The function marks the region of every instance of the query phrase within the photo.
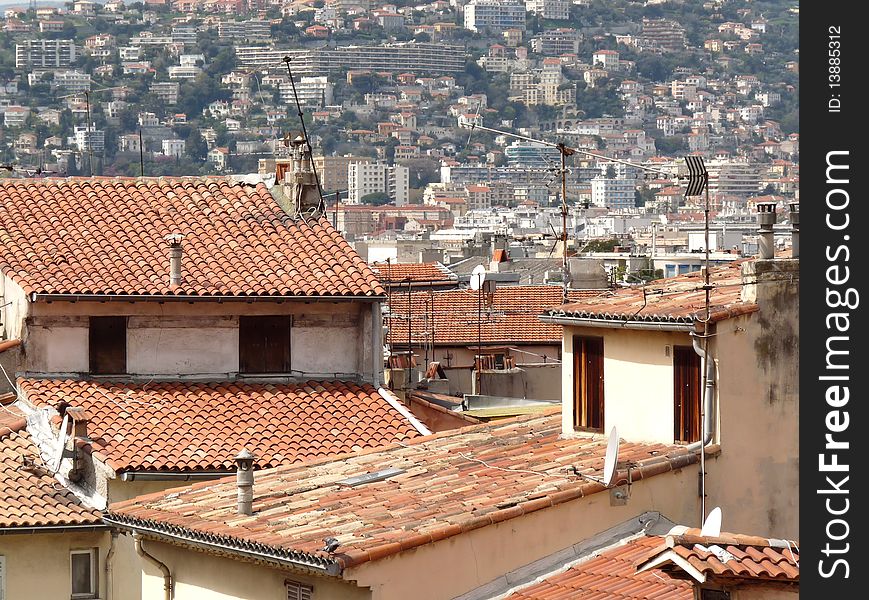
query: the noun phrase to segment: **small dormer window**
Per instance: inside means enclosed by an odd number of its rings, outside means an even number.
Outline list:
[[[127,369],[126,351],[127,347],[127,316],[102,316],[89,318],[89,369],[91,374],[104,375],[116,375],[126,373]]]

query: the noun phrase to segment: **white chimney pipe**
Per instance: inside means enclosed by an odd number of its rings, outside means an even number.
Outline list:
[[[792,228],[792,258],[799,258],[799,232],[800,228],[799,211],[799,202],[797,201],[789,204],[790,212],[790,220]]]
[[[254,482],[253,463],[256,457],[245,448],[234,459],[237,466],[237,506],[238,514],[245,515],[252,515],[253,486]]]
[[[774,256],[774,236],[773,227],[776,221],[776,202],[761,202],[757,204],[757,218],[759,227],[758,236],[758,250],[760,259],[772,259]]]
[[[179,233],[173,233],[165,237],[169,243],[170,271],[170,285],[180,285],[182,281],[182,257],[183,255],[181,243],[183,236]]]

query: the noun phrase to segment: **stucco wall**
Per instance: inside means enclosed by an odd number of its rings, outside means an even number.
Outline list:
[[[380,375],[380,364],[376,365],[371,349],[372,317],[370,304],[353,302],[211,303],[191,304],[187,303],[113,302],[55,302],[29,305],[34,315],[28,325],[25,370],[37,373],[67,374],[88,372],[88,316],[129,315],[127,334],[127,371],[133,375],[234,377],[238,370],[238,315],[292,315],[291,344],[292,367],[299,377],[331,377],[350,378],[359,373],[369,382]]]
[[[797,586],[787,589],[778,589],[774,587],[766,587],[762,585],[751,585],[731,591],[731,600],[794,600],[799,597],[799,587]]]
[[[70,550],[99,548],[98,579],[101,598],[107,600],[106,587],[105,561],[111,535],[106,531],[91,532],[54,534],[46,533],[23,535],[0,535],[0,555],[5,556],[6,568],[6,596],[9,600],[30,599],[69,599],[71,592]],[[124,595],[116,595],[112,599],[122,599]]]
[[[512,570],[575,544],[646,511],[658,511],[675,522],[696,526],[698,521],[697,464],[678,471],[661,475],[633,484],[630,498],[625,506],[611,506],[609,493],[598,493],[587,498],[563,504],[400,553],[395,556],[347,570],[343,576],[373,590],[372,600],[441,600],[459,595],[483,585]]]
[[[674,394],[673,345],[692,345],[689,333],[656,331],[577,327],[564,327],[562,392],[563,403],[562,418],[564,433],[571,435],[573,430],[573,335],[603,337],[604,359],[604,433],[616,426],[620,437],[629,441],[652,441],[670,444],[674,442]]]
[[[144,540],[145,550],[166,564],[175,580],[173,600],[283,600],[287,598],[285,581],[290,580],[313,586],[313,600],[364,600],[371,597],[370,591],[336,579],[303,575],[259,565],[220,557],[154,541]],[[164,600],[163,579],[159,569],[149,562],[140,560],[142,600]]]

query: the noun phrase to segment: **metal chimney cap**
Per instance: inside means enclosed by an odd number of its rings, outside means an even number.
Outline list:
[[[180,246],[184,236],[180,233],[176,232],[164,236],[164,239],[166,239],[171,247],[176,247]]]
[[[246,448],[243,448],[239,453],[234,459],[236,461],[248,460],[252,461],[257,457]]]
[[[777,202],[757,202],[757,210],[759,213],[768,212],[775,212],[777,204]]]

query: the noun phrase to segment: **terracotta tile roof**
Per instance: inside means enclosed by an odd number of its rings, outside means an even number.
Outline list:
[[[446,284],[457,282],[458,277],[445,266],[438,262],[424,263],[396,263],[376,262],[369,265],[385,288],[390,284],[396,284],[409,282],[434,283]]]
[[[607,295],[566,305],[547,311],[546,315],[556,319],[560,317],[601,320],[626,321],[645,321],[691,323],[703,316],[705,305],[704,281],[701,272],[697,271],[684,275],[650,282],[645,288],[634,287],[617,290]],[[710,269],[710,284],[714,287],[710,292],[711,317],[715,321],[758,310],[757,304],[741,300],[742,286],[741,270],[743,261],[735,261],[725,266]]]
[[[707,578],[728,579],[769,580],[787,583],[799,583],[799,549],[798,542],[722,532],[719,536],[701,536],[699,529],[675,528],[654,553],[638,566],[643,569],[659,568],[676,576],[697,578],[698,572],[703,579]]]
[[[562,286],[546,285],[514,286],[497,286],[491,305],[487,305],[486,294],[482,295],[481,322],[478,316],[478,293],[469,289],[412,293],[408,303],[408,295],[395,292],[390,295],[389,311],[384,317],[384,324],[390,327],[388,337],[393,345],[407,344],[409,305],[411,309],[412,339],[415,344],[429,340],[425,331],[434,331],[434,344],[451,345],[472,345],[478,342],[478,322],[480,322],[480,336],[484,344],[536,343],[561,344],[562,326],[540,322],[538,316],[548,308],[562,304]],[[571,291],[569,298],[578,299],[587,294],[598,295],[607,291]]]
[[[245,447],[258,457],[258,467],[264,468],[341,454],[420,436],[420,431],[372,386],[340,382],[311,382],[296,384],[193,383],[182,382],[139,384],[97,381],[31,379],[19,379],[19,386],[29,403],[36,407],[57,406],[61,401],[83,408],[89,417],[88,434],[92,441],[90,449],[116,471],[234,471],[233,457]]]
[[[586,474],[600,476],[607,440],[587,438],[562,439],[560,411],[542,416],[520,417],[438,433],[350,456],[257,472],[253,493],[253,516],[237,515],[235,478],[228,478],[144,496],[111,505],[106,520],[182,539],[210,540],[238,549],[254,543],[262,552],[339,570],[389,556],[403,551],[606,490],[601,484],[587,481],[572,473],[571,465]],[[699,457],[682,446],[621,442],[619,458],[639,464],[630,471],[634,482],[697,463]],[[340,483],[350,477],[376,473],[389,469],[400,469],[400,473],[354,487]],[[342,544],[334,559],[321,551],[324,537],[336,537]],[[616,476],[626,477],[623,469]]]
[[[505,600],[551,600],[561,598],[575,600],[591,599],[628,600],[694,600],[693,585],[687,581],[662,577],[650,571],[637,572],[636,564],[662,543],[662,538],[655,536],[641,537],[602,551],[598,554],[542,581],[513,593]]]
[[[264,185],[244,185],[225,178],[89,178],[0,180],[0,268],[28,293],[231,296],[372,296],[384,293],[369,267],[326,220],[295,221],[285,214]],[[178,286],[169,286],[169,252],[165,236],[176,232],[183,234],[183,283]]]
[[[10,407],[0,407],[0,530],[5,528],[101,524],[101,512],[86,507],[68,490],[60,485],[51,472],[43,467],[39,451],[26,429],[24,419],[5,411],[20,412]]]

